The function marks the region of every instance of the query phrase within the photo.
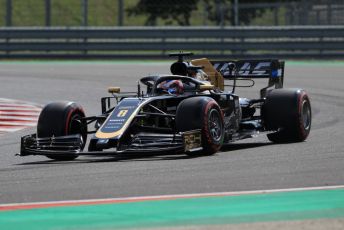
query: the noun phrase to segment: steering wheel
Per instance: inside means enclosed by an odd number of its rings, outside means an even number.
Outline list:
[[[161,88],[156,88],[156,93],[159,95],[165,94],[172,95],[172,93],[165,89]]]

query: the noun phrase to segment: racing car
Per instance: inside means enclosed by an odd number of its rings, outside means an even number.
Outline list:
[[[53,102],[46,105],[42,110],[38,120],[37,133],[21,137],[21,145],[20,156],[37,155],[42,155],[55,160],[72,160],[82,155],[105,156],[114,156],[121,153],[138,152],[174,152],[198,156],[215,154],[223,145],[243,139],[253,137],[260,133],[266,133],[269,140],[276,143],[295,142],[302,142],[308,137],[311,127],[311,106],[309,97],[303,89],[283,89],[284,73],[284,62],[275,59],[210,61],[206,58],[197,59],[186,61],[192,53],[175,53],[170,55],[179,59],[171,65],[170,74],[152,75],[141,78],[137,86],[137,92],[133,93],[121,92],[120,87],[109,87],[108,92],[112,95],[101,98],[101,114],[96,116],[85,116],[84,109],[76,102]],[[252,99],[239,97],[235,92],[240,80],[248,80],[253,81],[262,78],[268,79],[268,85],[260,90],[260,97]],[[195,78],[191,73],[204,73],[206,79]],[[168,83],[176,83],[169,88],[162,87]]]

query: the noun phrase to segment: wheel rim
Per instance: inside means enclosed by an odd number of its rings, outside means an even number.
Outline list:
[[[309,102],[306,100],[304,100],[302,104],[302,108],[301,113],[303,125],[306,130],[308,130],[310,128],[311,122],[311,110]]]
[[[222,134],[222,128],[221,119],[218,111],[216,110],[211,110],[209,117],[209,128],[210,134],[213,140],[217,142],[220,141]]]
[[[71,135],[76,134],[80,134],[80,138],[81,146],[80,144],[81,149],[83,149],[86,143],[85,144],[86,137],[87,139],[87,134],[83,128],[82,129],[82,125],[80,121],[81,117],[79,114],[76,114],[72,117],[71,122],[69,128],[68,134]]]
[[[68,133],[71,134],[81,134],[81,123],[79,121],[80,117],[81,119],[80,115],[76,114],[71,118],[71,124],[70,122]]]

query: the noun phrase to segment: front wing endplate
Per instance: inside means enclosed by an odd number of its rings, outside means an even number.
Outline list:
[[[201,131],[200,129],[198,130],[193,130],[185,132],[183,132],[183,134],[184,150],[186,152],[190,152],[202,150],[202,142]]]

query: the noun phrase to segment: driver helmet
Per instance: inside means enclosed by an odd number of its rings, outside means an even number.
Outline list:
[[[184,88],[183,83],[179,80],[167,80],[159,84],[159,88],[161,88],[167,91],[168,93],[173,94],[182,94],[184,92]]]

